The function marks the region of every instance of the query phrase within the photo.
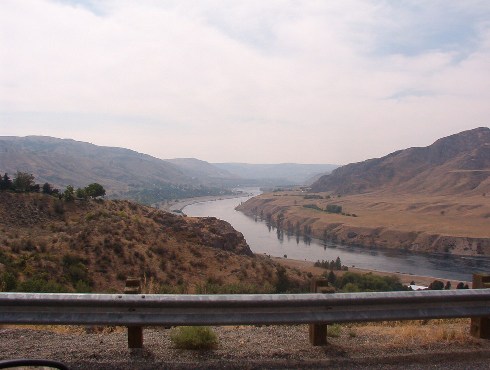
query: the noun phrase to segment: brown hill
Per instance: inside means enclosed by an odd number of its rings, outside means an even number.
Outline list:
[[[357,163],[350,164],[336,169],[330,174],[322,177],[312,185],[312,191],[317,192],[329,191],[338,194],[355,194],[379,191],[391,193],[457,194],[482,194],[490,191],[490,129],[485,126],[442,138],[427,147],[416,147],[398,151],[381,158],[372,159]]]
[[[49,182],[57,187],[63,188],[70,184],[76,186],[85,186],[94,182],[102,184],[110,193],[127,191],[128,189],[163,183],[192,183],[191,178],[187,176],[175,165],[159,159],[127,149],[110,147],[104,147],[68,139],[62,139],[40,136],[29,136],[25,137],[0,137],[0,169],[12,175],[19,171],[32,173],[39,183]]]
[[[46,195],[0,192],[0,290],[41,291],[72,291],[119,292],[123,290],[125,279],[130,276],[146,279],[148,291],[159,292],[213,291],[219,288],[243,292],[274,291],[277,284],[286,280],[292,289],[306,283],[306,277],[298,272],[287,271],[267,258],[253,255],[242,235],[225,222],[214,218],[193,218],[181,217],[126,201],[87,201],[65,202]]]

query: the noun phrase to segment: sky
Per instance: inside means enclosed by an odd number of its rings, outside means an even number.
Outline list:
[[[44,135],[90,142],[98,145],[124,147],[161,158],[193,157],[212,162],[283,163],[321,163],[344,164],[382,156],[397,150],[415,146],[427,146],[439,138],[481,126],[488,127],[490,120],[490,0],[266,0],[138,0],[1,0],[0,5],[0,136]]]

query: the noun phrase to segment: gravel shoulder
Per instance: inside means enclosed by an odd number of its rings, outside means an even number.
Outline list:
[[[327,346],[313,347],[308,342],[308,329],[307,325],[287,326],[234,326],[214,328],[219,338],[219,344],[216,349],[208,351],[179,350],[175,348],[170,340],[170,329],[158,328],[145,328],[144,333],[144,350],[131,352],[127,347],[126,330],[122,328],[100,332],[88,331],[80,327],[65,327],[40,330],[23,327],[0,327],[0,359],[26,358],[44,358],[62,361],[74,369],[236,369],[330,368],[361,369],[367,368],[386,369],[404,368],[488,369],[490,361],[490,341],[469,337],[469,319],[454,320],[433,320],[429,322],[385,323],[341,326],[339,337],[329,337]]]

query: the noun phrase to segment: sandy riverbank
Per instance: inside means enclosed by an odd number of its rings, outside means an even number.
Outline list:
[[[429,276],[420,276],[409,274],[363,269],[353,267],[349,267],[349,271],[362,274],[369,273],[385,276],[397,276],[404,285],[408,285],[413,281],[417,285],[427,286],[435,280],[442,280],[444,283],[449,280]],[[292,268],[296,268],[301,271],[310,272],[315,276],[319,276],[325,273],[326,269],[314,266],[314,262],[297,260],[278,257],[270,257],[275,261],[285,266]],[[450,280],[452,288],[455,289],[457,285],[460,281],[454,280]],[[468,283],[471,288],[471,282],[464,281],[464,283]],[[343,272],[337,272],[341,274]]]

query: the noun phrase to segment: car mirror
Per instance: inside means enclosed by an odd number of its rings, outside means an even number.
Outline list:
[[[37,370],[49,370],[53,369],[64,370],[70,370],[66,365],[62,363],[57,361],[38,359],[15,359],[13,360],[0,360],[0,369],[8,369]]]

